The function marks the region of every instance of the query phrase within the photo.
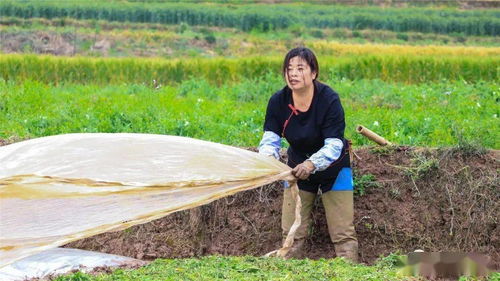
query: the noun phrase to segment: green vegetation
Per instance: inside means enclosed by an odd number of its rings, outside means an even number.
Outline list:
[[[409,167],[397,167],[403,169],[405,176],[409,177],[412,181],[414,183],[419,180],[423,179],[427,177],[431,174],[436,172],[439,167],[439,160],[431,156],[426,155],[418,152],[413,152],[412,159],[412,165]]]
[[[487,153],[487,149],[478,142],[478,139],[467,137],[463,135],[460,129],[453,127],[453,131],[457,138],[457,144],[451,152],[459,154],[466,157],[477,156],[483,155]]]
[[[362,175],[355,175],[354,180],[354,187],[355,185],[354,194],[357,196],[361,196],[365,195],[368,189],[375,188],[379,188],[381,185],[376,181],[376,177],[372,174],[366,174]]]
[[[179,135],[239,146],[256,146],[261,138],[263,120],[268,98],[284,85],[280,76],[269,73],[258,78],[242,80],[236,83],[226,83],[216,86],[201,78],[188,79],[175,85],[145,84],[95,85],[62,84],[57,86],[31,81],[18,82],[0,81],[0,138],[18,137],[29,138],[67,133],[86,132],[131,132]],[[340,94],[346,114],[346,137],[352,139],[355,145],[367,145],[369,141],[355,132],[356,125],[361,124],[380,134],[395,144],[427,146],[451,146],[462,144],[466,140],[488,148],[499,149],[500,132],[496,129],[498,122],[498,86],[496,82],[479,82],[472,84],[463,81],[426,83],[415,85],[408,85],[372,80],[327,79],[326,83],[332,86]]]
[[[311,28],[334,28],[341,27],[357,30],[369,28],[402,32],[412,31],[428,33],[439,33],[443,34],[460,33],[466,35],[477,35],[498,36],[500,32],[500,13],[497,9],[466,11],[455,9],[356,7],[329,5],[286,4],[276,5],[261,5],[257,4],[239,5],[173,3],[151,3],[146,6],[142,3],[116,2],[103,3],[85,2],[37,1],[32,0],[23,2],[11,1],[3,1],[0,5],[0,16],[11,16],[25,18],[41,17],[50,19],[64,17],[79,19],[90,19],[129,22],[143,22],[169,24],[175,24],[186,23],[190,25],[201,25],[237,28],[244,31],[258,30],[263,31],[271,31],[291,27],[295,25]],[[307,8],[307,13],[302,12]]]
[[[236,82],[248,78],[255,78],[264,76],[270,72],[278,76],[282,58],[276,57],[259,57],[236,59],[192,59],[172,60],[150,59],[115,59],[67,58],[35,56],[3,55],[0,59],[0,78],[19,82],[36,78],[39,82],[56,84],[68,82],[75,83],[92,83],[104,85],[126,83],[149,84],[154,80],[162,84],[177,84],[190,78],[203,79],[218,85],[229,82]],[[374,55],[359,55],[340,57],[321,57],[321,77],[325,80],[340,78],[353,80],[358,79],[380,79],[386,81],[391,81],[409,83],[416,83],[447,80],[455,80],[472,82],[479,81],[494,81],[498,80],[499,56],[488,57],[466,56],[459,57],[424,55],[420,56]]]
[[[69,276],[56,278],[56,281],[87,281],[94,280],[98,281],[112,280],[116,281],[135,280],[243,280],[339,280],[403,280],[403,277],[399,276],[396,270],[385,263],[381,262],[377,265],[372,267],[361,265],[354,265],[342,259],[298,260],[286,260],[278,258],[234,257],[224,257],[213,256],[197,259],[177,259],[173,260],[159,259],[148,265],[136,270],[127,270],[119,269],[108,275],[99,275],[93,276],[81,273],[77,273]]]

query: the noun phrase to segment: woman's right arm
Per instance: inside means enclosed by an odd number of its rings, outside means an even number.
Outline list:
[[[279,160],[279,153],[281,146],[281,138],[279,134],[281,127],[277,117],[276,116],[276,112],[279,108],[278,103],[277,105],[276,95],[273,95],[269,100],[266,112],[265,120],[264,125],[264,133],[259,145],[259,153],[274,157]]]
[[[267,156],[272,156],[277,159],[279,159],[280,158],[279,151],[281,147],[281,137],[275,133],[271,131],[265,131],[261,140],[258,148],[260,154],[269,155]]]

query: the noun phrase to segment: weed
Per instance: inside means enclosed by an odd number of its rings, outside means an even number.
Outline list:
[[[354,188],[354,194],[358,196],[362,196],[371,188],[379,188],[381,184],[377,182],[375,176],[372,174],[366,174],[359,176],[355,176],[354,181],[355,190]]]
[[[390,196],[393,198],[397,199],[401,198],[401,193],[399,189],[397,188],[391,188],[389,191]]]
[[[370,149],[370,151],[371,153],[383,156],[387,156],[392,154],[397,150],[397,146],[391,145],[387,145],[385,146],[375,146]]]
[[[423,177],[430,174],[435,171],[439,168],[439,160],[433,157],[427,157],[421,154],[417,154],[417,157],[413,159],[414,163],[416,163],[416,172],[418,176]]]
[[[422,179],[430,175],[439,168],[439,162],[437,158],[425,156],[423,153],[414,152],[412,160],[412,166],[405,168],[405,175],[409,177],[414,181]]]
[[[209,34],[204,37],[204,38],[207,43],[212,44],[216,43],[216,39],[215,35],[211,34]]]
[[[92,276],[81,272],[77,272],[71,275],[57,278],[58,281],[88,281],[93,280]]]
[[[453,132],[457,140],[456,146],[452,148],[451,152],[454,153],[459,154],[465,157],[478,156],[484,155],[487,151],[485,147],[476,139],[465,137],[462,129],[461,129],[456,126],[452,126]]]
[[[376,266],[384,268],[392,268],[404,266],[403,258],[402,254],[398,251],[399,252],[389,254],[388,256],[379,258],[376,263]]]

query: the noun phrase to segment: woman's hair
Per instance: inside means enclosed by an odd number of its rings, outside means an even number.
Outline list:
[[[290,61],[292,58],[297,56],[301,58],[308,64],[311,69],[311,72],[317,73],[315,78],[313,81],[314,81],[318,78],[319,74],[319,67],[317,59],[315,55],[310,49],[303,47],[298,47],[289,51],[286,55],[283,64],[282,69],[282,73],[285,78],[286,76]]]

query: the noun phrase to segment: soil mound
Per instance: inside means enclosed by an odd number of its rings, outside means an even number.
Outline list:
[[[500,195],[498,171],[500,167],[498,150],[485,152],[462,149],[429,149],[406,147],[383,148],[375,147],[355,150],[357,156],[353,164],[356,184],[355,211],[355,224],[360,244],[360,261],[371,264],[379,257],[394,252],[404,253],[418,249],[429,251],[453,251],[486,253],[492,257],[494,269],[500,269],[500,231],[498,224]],[[280,217],[282,198],[282,183],[276,183],[256,189],[237,194],[198,208],[179,212],[146,224],[135,226],[121,232],[107,233],[68,244],[70,247],[128,256],[146,260],[158,258],[180,258],[215,254],[224,255],[262,255],[279,247],[281,242]],[[330,258],[335,256],[333,244],[329,240],[323,206],[318,197],[313,212],[313,222],[305,251],[305,258]]]

